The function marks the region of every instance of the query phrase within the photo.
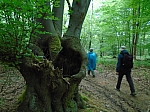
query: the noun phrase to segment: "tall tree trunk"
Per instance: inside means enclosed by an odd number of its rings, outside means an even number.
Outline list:
[[[136,59],[136,56],[137,44],[139,37],[139,33],[140,25],[139,27],[140,21],[139,22],[140,12],[140,0],[138,6],[137,4],[137,9],[133,8],[133,14],[134,18],[133,23],[133,41],[132,39],[133,49],[132,48],[134,59]]]
[[[135,58],[134,54],[134,50],[135,44],[134,40],[135,42],[135,37],[136,33],[135,35],[136,26],[135,15],[136,15],[135,12],[136,14],[134,7],[133,9],[133,21],[132,25],[133,23],[132,28],[132,33],[133,31],[132,36],[132,46],[133,44],[132,49],[132,53]]]

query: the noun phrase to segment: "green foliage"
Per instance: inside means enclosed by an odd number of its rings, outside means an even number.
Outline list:
[[[55,0],[53,3],[54,7],[59,7],[60,5],[60,1],[59,0]]]
[[[0,34],[0,52],[1,56],[6,56],[5,59],[6,60],[20,58],[20,54],[23,53],[26,48],[26,47],[29,42],[29,38],[30,40],[29,34],[30,28],[28,20],[29,14],[26,14],[27,10],[30,8],[24,7],[26,5],[22,2],[18,2],[14,0],[14,2],[9,1],[9,0],[7,1],[3,0],[5,1],[1,1],[0,11],[2,12],[1,17],[0,25],[1,29]],[[27,16],[27,18],[23,18],[26,16]],[[23,9],[23,13],[22,11]],[[23,7],[20,7],[21,6]]]
[[[24,99],[26,92],[26,87],[24,91],[21,95],[20,95],[18,99],[18,103],[21,103]]]
[[[150,80],[150,78],[149,73],[144,73],[144,75],[146,79],[146,80]]]
[[[139,68],[140,67],[145,68],[149,68],[150,66],[150,60],[140,60],[142,61],[135,60],[134,63],[134,68]]]
[[[145,70],[146,71],[142,73],[142,76],[144,76],[146,80],[150,80],[149,71],[150,71],[149,66],[150,68],[150,60],[139,60],[141,61],[137,60],[134,60],[134,64],[133,69],[135,69],[144,68]],[[101,64],[102,66],[107,68],[109,70],[115,70],[117,62],[117,59],[115,59],[108,57],[103,57],[105,58],[101,58],[97,59],[99,60],[97,63],[97,65]],[[98,69],[100,72],[99,66]]]
[[[76,0],[76,2],[79,2],[81,0]]]
[[[99,58],[97,63],[100,64],[101,64],[106,67],[115,68],[117,61],[117,59],[114,59],[110,57],[102,57],[104,58]]]
[[[70,9],[69,11],[68,9],[68,13],[70,16],[73,12],[74,11]]]
[[[135,44],[136,40],[133,40],[137,37],[133,37],[134,33],[135,33],[139,36],[137,40],[136,46],[137,50],[137,55],[142,55],[146,54],[145,49],[150,49],[149,41],[150,39],[149,32],[150,26],[149,17],[150,13],[150,8],[145,4],[149,4],[150,2],[149,0],[140,1],[138,0],[133,1],[125,0],[106,0],[104,1],[94,0],[91,5],[93,5],[93,8],[88,11],[88,15],[87,15],[83,26],[81,42],[83,42],[82,46],[83,45],[85,49],[89,49],[88,48],[90,41],[92,42],[92,47],[99,53],[100,51],[104,53],[104,55],[112,54],[115,55],[118,53],[118,49],[120,45],[126,45],[127,48],[130,52],[131,48],[135,45],[132,44]],[[101,4],[98,7],[97,4]],[[137,12],[139,8],[140,12]],[[133,14],[133,11],[135,11],[135,14]],[[135,21],[135,23],[132,22]]]
[[[0,59],[4,61],[10,60],[15,62],[16,60],[21,58],[29,49],[28,50],[28,45],[30,44],[32,36],[33,37],[38,37],[35,35],[40,34],[52,34],[49,32],[45,32],[47,31],[42,32],[38,30],[42,28],[44,27],[39,23],[37,22],[36,21],[37,18],[42,18],[43,16],[43,14],[47,13],[50,15],[46,15],[44,19],[47,19],[58,20],[58,18],[55,18],[52,13],[48,6],[46,6],[44,1],[42,0],[33,0],[29,1],[25,0],[26,1],[10,0],[1,0],[0,3],[0,30],[1,28],[0,33]],[[55,5],[58,6],[58,2],[55,2]]]
[[[99,58],[97,63],[100,64],[101,64],[107,67],[115,68],[116,67],[117,59],[118,58],[115,59],[108,56],[106,56],[102,58]],[[145,60],[137,61],[139,60],[134,60],[134,68],[142,68],[140,67],[145,68],[149,68],[150,66],[150,60]]]
[[[88,101],[89,101],[88,97],[86,97],[83,93],[81,96],[83,100],[87,102]]]

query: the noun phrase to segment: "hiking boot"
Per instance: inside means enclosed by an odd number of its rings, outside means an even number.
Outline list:
[[[136,93],[134,92],[129,95],[136,96]]]
[[[95,76],[96,75],[93,75],[93,79]]]
[[[120,91],[120,89],[117,89],[115,86],[115,90]]]

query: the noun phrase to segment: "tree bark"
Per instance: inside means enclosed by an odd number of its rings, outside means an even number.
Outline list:
[[[46,66],[46,68],[40,67],[45,65],[40,65],[40,64],[38,61],[31,58],[25,58],[21,61],[23,62],[20,66],[20,71],[24,78],[26,82],[26,92],[24,100],[22,102],[18,108],[18,112],[44,112],[44,111],[48,112],[52,112],[51,105],[51,100],[52,100],[50,96],[51,95],[49,91],[50,91],[50,89],[48,85],[50,82],[48,84],[49,74],[50,70],[48,66]],[[42,64],[46,64],[44,63],[40,63]]]
[[[140,1],[138,5],[137,4],[137,9],[135,8],[133,8],[133,18],[134,16],[133,21],[133,36],[132,43],[133,45],[132,50],[134,58],[135,60],[136,58],[137,43],[139,38],[139,33],[138,32],[140,28],[140,24],[139,26],[140,22],[139,20],[140,14]]]
[[[63,69],[63,73],[64,77],[68,78],[69,82],[69,86],[67,91],[64,96],[63,100],[64,106],[64,112],[77,112],[79,106],[80,107],[85,108],[85,105],[81,98],[79,97],[78,92],[78,87],[82,79],[85,77],[86,73],[86,69],[87,61],[86,54],[80,43],[80,40],[78,38],[74,37],[72,37],[65,35],[65,36],[67,39],[62,40],[62,44],[63,48],[61,52],[59,54],[57,60],[55,60],[54,65],[54,66],[60,68],[58,69]],[[77,102],[80,101],[82,102]]]
[[[29,57],[31,58],[24,58],[21,65],[20,66],[20,71],[26,81],[26,88],[27,86],[25,97],[23,101],[19,107],[18,108],[18,112],[76,112],[78,111],[78,107],[83,108],[85,108],[85,105],[78,92],[78,87],[81,81],[84,77],[86,74],[86,65],[87,63],[86,54],[83,48],[81,47],[80,40],[77,38],[70,37],[69,39],[63,41],[63,48],[54,64],[55,68],[54,70],[53,65],[51,61],[45,60],[39,60]],[[60,70],[63,69],[63,71]]]
[[[62,28],[62,21],[55,22],[49,19],[44,19],[44,15],[40,18],[36,19],[38,23],[39,21],[42,25],[44,27],[38,30],[43,31],[51,32],[51,34],[39,34],[37,39],[33,40],[34,47],[29,48],[32,49],[32,53],[27,57],[27,56],[23,58],[19,71],[21,72],[26,82],[26,89],[25,96],[17,111],[20,112],[77,112],[79,108],[84,108],[86,107],[78,91],[78,87],[81,81],[86,75],[86,70],[87,60],[86,53],[82,46],[80,42],[80,35],[82,26],[90,1],[91,0],[80,0],[78,1],[74,0],[72,5],[73,9],[73,13],[71,14],[70,19],[68,30],[66,32],[63,36],[63,38],[60,38]],[[62,12],[64,12],[58,8],[54,8],[53,11],[58,12],[54,15],[61,18],[59,19],[62,20]],[[63,8],[64,1],[61,1],[60,7]],[[42,53],[34,53],[37,51],[37,47]],[[60,16],[58,11],[62,11]],[[40,58],[41,56],[46,59]]]

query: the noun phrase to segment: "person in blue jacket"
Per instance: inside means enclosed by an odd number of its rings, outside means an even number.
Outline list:
[[[92,74],[94,78],[95,76],[94,70],[96,69],[96,55],[93,51],[93,48],[90,48],[90,50],[87,55],[88,61],[87,70],[88,68],[88,74],[89,76],[91,71]]]
[[[118,79],[117,84],[115,89],[119,91],[120,91],[120,88],[122,80],[124,75],[126,75],[127,82],[129,83],[131,94],[129,95],[135,96],[136,95],[134,86],[133,81],[131,75],[131,69],[126,69],[121,66],[121,59],[123,58],[123,54],[125,54],[129,52],[127,51],[125,46],[121,46],[120,51],[121,51],[119,55],[118,56],[118,61],[116,67],[116,75],[118,75]]]

